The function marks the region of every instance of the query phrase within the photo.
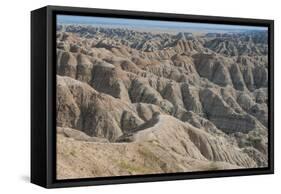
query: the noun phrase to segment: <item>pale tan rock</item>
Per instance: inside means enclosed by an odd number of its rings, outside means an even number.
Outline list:
[[[263,34],[252,32],[248,34],[211,33],[203,34],[180,32],[176,34],[168,33],[138,31],[129,29],[75,25],[59,25],[57,35],[57,150],[57,174],[59,179],[110,176],[215,170],[260,167],[267,167],[268,135],[268,76],[267,37]]]

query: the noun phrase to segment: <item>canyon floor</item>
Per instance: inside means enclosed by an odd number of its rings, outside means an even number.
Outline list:
[[[267,32],[256,31],[195,34],[183,32],[173,34],[167,33],[143,32],[119,28],[99,27],[83,25],[57,25],[57,152],[57,179],[63,179],[114,176],[180,172],[266,167],[268,163],[268,60]]]

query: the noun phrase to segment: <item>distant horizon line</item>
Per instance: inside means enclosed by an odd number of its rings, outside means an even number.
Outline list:
[[[170,21],[154,20],[138,19],[120,18],[106,17],[84,16],[60,15],[57,15],[57,24],[70,24],[87,25],[110,26],[116,26],[134,28],[153,28],[158,30],[163,29],[163,30],[167,29],[172,30],[187,30],[220,31],[236,31],[234,32],[241,31],[268,31],[268,27],[250,26],[237,25],[225,24],[218,24],[202,23],[190,22]]]

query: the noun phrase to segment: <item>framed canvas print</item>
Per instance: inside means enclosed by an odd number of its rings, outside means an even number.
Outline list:
[[[108,184],[218,177],[265,174],[273,174],[273,43],[273,21],[269,20],[187,15],[83,8],[48,6],[31,12],[31,157],[31,182],[48,188]]]

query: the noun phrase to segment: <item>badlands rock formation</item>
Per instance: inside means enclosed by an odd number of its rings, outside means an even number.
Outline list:
[[[267,33],[260,31],[253,31],[237,33],[210,33],[198,35],[186,32],[177,34],[144,32],[118,28],[108,28],[80,25],[59,25],[57,33],[57,175],[59,179],[142,174],[215,170],[263,167],[267,166],[268,136],[268,101],[267,88],[268,82]]]

